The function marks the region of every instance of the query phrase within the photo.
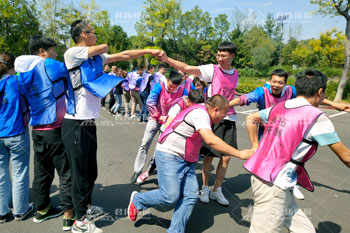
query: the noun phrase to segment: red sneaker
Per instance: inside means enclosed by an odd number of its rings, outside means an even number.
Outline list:
[[[144,183],[149,176],[149,172],[147,171],[144,172],[140,175],[138,177],[136,182],[137,184],[141,184]]]
[[[133,191],[131,195],[129,204],[128,209],[128,218],[132,221],[136,221],[137,217],[137,215],[138,211],[133,203],[133,198],[136,193],[139,193],[135,191]]]

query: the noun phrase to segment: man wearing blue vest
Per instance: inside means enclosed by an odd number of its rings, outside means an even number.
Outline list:
[[[100,207],[92,206],[92,193],[95,181],[97,177],[97,140],[95,120],[98,117],[100,108],[100,99],[109,93],[122,79],[118,77],[105,74],[103,74],[103,65],[118,61],[133,59],[148,54],[155,56],[159,56],[162,51],[149,49],[141,50],[131,50],[113,54],[107,54],[109,48],[107,44],[96,45],[97,38],[95,29],[87,22],[82,20],[75,20],[71,26],[71,34],[76,46],[68,49],[64,55],[65,64],[69,72],[67,111],[63,121],[62,130],[64,144],[66,149],[70,164],[72,176],[72,193],[73,203],[76,219],[72,228],[72,232],[90,232],[99,233],[103,231],[95,226],[94,222],[103,215],[103,211]]]
[[[32,36],[29,45],[29,51],[31,55],[24,55],[17,58],[15,62],[15,70],[20,73],[18,81],[21,94],[25,96],[29,104],[31,116],[29,123],[33,128],[32,133],[34,156],[33,200],[37,211],[33,221],[37,223],[59,216],[64,212],[63,226],[63,230],[70,230],[74,220],[73,208],[71,194],[71,175],[67,156],[64,147],[61,135],[61,126],[66,110],[65,99],[65,84],[68,74],[63,63],[56,61],[56,42],[50,38],[39,36]],[[54,208],[50,203],[50,188],[54,178],[55,168],[59,176],[60,182],[60,196],[62,209]]]

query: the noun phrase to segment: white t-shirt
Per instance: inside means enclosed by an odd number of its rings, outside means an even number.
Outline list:
[[[168,119],[170,117],[174,119],[181,111],[181,106],[180,108],[179,104],[175,104],[169,109],[168,113],[168,117],[167,115]],[[165,129],[165,124],[162,124],[162,125],[160,129],[160,130],[162,133]]]
[[[199,66],[201,74],[202,75],[198,77],[202,80],[211,83],[213,79],[214,71],[214,64],[207,64],[209,65],[205,65]],[[236,114],[227,114],[224,120],[228,120],[235,121],[237,120],[237,118]],[[211,85],[213,84],[208,84],[207,89],[208,97],[211,97],[212,95],[212,89]],[[233,75],[235,70],[233,69],[229,70],[225,70],[221,68],[222,71],[227,74],[232,75]],[[238,81],[237,79],[237,85],[235,86],[238,86]]]
[[[99,114],[100,106],[100,98],[97,97],[91,94],[89,91],[82,87],[74,92],[75,101],[76,107],[76,115],[65,114],[65,118],[70,119],[84,120],[89,119],[93,119],[98,118]],[[75,67],[79,66],[88,59],[88,47],[72,47],[67,50],[64,54],[64,58],[67,69],[71,69]],[[71,80],[81,80],[80,78],[80,70],[78,69],[69,73]],[[100,56],[102,60],[103,64],[105,64],[108,58],[108,54],[101,54]],[[77,79],[71,79],[76,76],[79,76]],[[81,85],[77,83],[72,85],[74,86]]]
[[[316,121],[304,138],[309,141],[313,141],[317,142],[320,146],[327,145],[339,142],[340,140],[335,131],[334,126],[328,117],[323,113]],[[297,175],[296,173],[297,165],[291,162],[287,162],[282,169],[278,174],[273,182],[273,184],[284,190],[291,187],[295,186],[297,182]],[[294,160],[300,161],[310,149],[312,145],[304,142],[301,142],[294,152],[292,156]],[[294,108],[311,104],[304,98],[296,98],[291,100],[287,100],[285,104],[286,108]],[[272,108],[268,108],[263,110],[259,112],[261,118],[266,124],[268,119],[269,114]]]
[[[208,114],[205,110],[201,109],[194,109],[186,115],[184,119],[187,123],[184,122],[180,123],[176,128],[176,132],[188,137],[192,136],[194,132],[194,129],[197,131],[201,129],[211,129],[210,118]],[[184,157],[185,145],[186,139],[183,137],[176,133],[171,133],[162,144],[157,143],[156,150],[164,152],[173,154],[182,158]],[[189,126],[187,122],[194,127]]]

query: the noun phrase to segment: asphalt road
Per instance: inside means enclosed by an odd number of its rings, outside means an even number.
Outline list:
[[[130,179],[133,169],[133,165],[143,134],[144,129],[146,124],[133,120],[125,120],[109,115],[106,110],[101,110],[101,115],[97,122],[98,126],[98,165],[99,173],[93,193],[93,204],[104,208],[110,215],[96,223],[97,226],[102,228],[105,232],[137,232],[148,233],[165,232],[169,226],[173,210],[172,207],[159,207],[142,212],[135,224],[127,219],[126,212],[131,192],[136,190],[143,192],[157,188],[157,182],[156,175],[152,175],[144,185],[130,184]],[[316,155],[305,165],[316,188],[314,194],[301,188],[306,200],[298,201],[299,205],[309,217],[319,233],[327,233],[350,232],[349,216],[350,210],[350,180],[349,171],[327,147],[320,147]],[[250,176],[242,167],[243,161],[232,157],[222,191],[229,201],[231,206],[223,207],[212,200],[208,205],[197,202],[187,226],[186,232],[194,233],[205,232],[220,232],[241,233],[248,232],[251,209],[253,202],[250,186]],[[62,232],[62,221],[61,217],[38,224],[32,222],[33,213],[29,218],[21,222],[11,221],[0,225],[0,233],[19,233],[26,232],[41,233]],[[331,117],[339,136],[346,145],[350,147],[350,135],[349,131],[350,113],[340,114],[336,111],[325,109],[324,111]],[[249,111],[254,110],[255,106],[235,108],[238,112],[237,132],[239,149],[250,148],[244,120]],[[59,205],[57,174],[51,190],[52,194],[52,204],[55,206]],[[196,170],[199,184],[201,188],[201,160],[197,165]],[[209,182],[213,185],[216,166],[219,160],[215,159],[213,164],[212,171],[213,176]],[[33,160],[31,159],[30,177],[32,182],[33,174]],[[149,155],[148,161],[154,150],[155,143],[153,142]]]

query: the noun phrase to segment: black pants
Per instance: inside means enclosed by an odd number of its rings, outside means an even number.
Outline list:
[[[108,109],[111,110],[111,109],[115,103],[115,100],[114,95],[112,90],[110,93],[109,91],[109,96],[110,98],[108,104]]]
[[[83,220],[91,200],[92,193],[95,181],[97,177],[97,160],[96,156],[97,152],[97,145],[96,126],[94,120],[80,120],[64,119],[62,126],[62,136],[65,148],[68,156],[72,177],[72,195],[75,214],[78,220]]]
[[[34,168],[33,193],[33,197],[35,208],[38,210],[43,210],[49,206],[50,202],[50,188],[54,179],[54,172],[56,167],[59,178],[59,186],[61,205],[64,210],[73,208],[71,193],[71,176],[68,159],[64,147],[61,135],[61,128],[50,130],[32,130],[32,134],[34,155]]]

